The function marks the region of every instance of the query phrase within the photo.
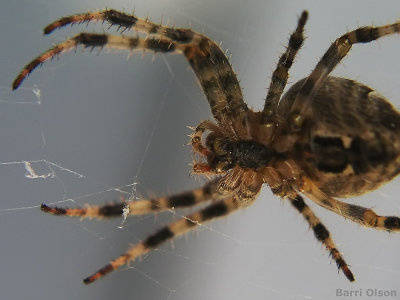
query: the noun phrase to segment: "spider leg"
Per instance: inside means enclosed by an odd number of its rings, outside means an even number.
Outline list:
[[[233,117],[238,116],[241,112],[249,110],[244,102],[239,82],[227,57],[218,45],[207,37],[190,29],[178,29],[166,26],[158,25],[147,20],[139,18],[112,10],[81,14],[60,19],[45,27],[45,34],[68,24],[73,24],[93,20],[100,21],[104,20],[124,28],[132,28],[140,32],[149,33],[149,38],[145,39],[120,37],[125,41],[132,41],[133,45],[127,45],[123,42],[115,48],[132,49],[137,48],[137,40],[143,40],[142,45],[149,41],[146,48],[154,51],[183,53],[191,66],[205,94],[215,118],[219,121],[224,115]],[[58,45],[44,53],[27,65],[23,69],[12,84],[14,90],[20,85],[26,76],[30,73],[40,64],[69,48],[73,48],[76,44],[78,37],[83,38],[77,43],[93,47],[111,46],[108,40],[117,38],[111,36],[96,34],[81,34]],[[90,42],[84,41],[86,37],[90,37]]]
[[[304,179],[304,183],[302,188],[302,192],[313,201],[319,205],[335,213],[360,224],[364,226],[381,230],[394,231],[400,231],[400,218],[395,216],[382,216],[378,215],[372,210],[356,205],[343,202],[328,196],[320,190],[308,179]]]
[[[291,108],[291,112],[289,114],[289,119],[294,127],[295,128],[300,128],[305,118],[304,114],[310,106],[315,92],[318,91],[325,80],[331,72],[349,52],[353,44],[368,43],[384,36],[396,33],[400,33],[400,22],[398,23],[376,27],[361,27],[343,35],[334,41],[317,64],[315,68],[305,81],[302,86]]]
[[[163,227],[148,237],[143,241],[133,246],[125,253],[115,259],[92,275],[83,280],[85,284],[89,284],[101,278],[107,274],[134,260],[144,254],[158,247],[164,242],[180,235],[193,229],[197,226],[216,218],[225,216],[241,207],[241,203],[234,197],[230,197],[223,200],[216,202],[205,208],[199,211],[182,218],[170,224]]]
[[[223,197],[227,197],[217,190],[220,178],[216,178],[200,188],[165,197],[159,197],[151,199],[144,199],[136,201],[121,202],[103,205],[102,206],[88,205],[82,208],[68,208],[53,206],[49,206],[45,204],[41,204],[41,211],[55,215],[62,215],[85,218],[101,218],[120,217],[124,215],[128,216],[133,215],[139,215],[164,211],[170,209],[194,206],[204,201],[221,199]]]
[[[272,75],[271,81],[266,98],[261,118],[262,122],[267,123],[275,114],[277,106],[287,82],[289,74],[289,70],[292,65],[296,55],[298,51],[301,47],[304,41],[304,37],[303,33],[305,24],[307,20],[308,15],[308,11],[303,11],[301,17],[299,18],[296,30],[291,34],[286,51],[282,54],[278,62],[278,64]]]
[[[191,29],[181,28],[175,28],[154,23],[147,19],[139,18],[132,14],[123,13],[113,9],[105,9],[107,10],[76,14],[61,18],[44,27],[44,34],[50,34],[55,30],[66,26],[71,25],[94,21],[107,22],[112,26],[117,26],[123,30],[132,29],[150,35],[156,35],[160,37],[168,38],[178,43],[188,43],[200,38],[201,35]]]
[[[340,253],[331,237],[329,232],[325,226],[321,222],[318,217],[314,214],[308,205],[306,204],[301,196],[297,194],[293,194],[288,196],[292,205],[301,213],[312,229],[317,240],[322,243],[329,252],[333,259],[336,263],[338,268],[341,269],[344,274],[351,282],[355,281],[354,276]]]
[[[113,35],[99,34],[81,33],[63,42],[56,45],[52,48],[44,52],[27,64],[15,79],[12,86],[14,90],[19,87],[22,82],[34,69],[48,60],[51,59],[60,54],[76,48],[77,46],[82,45],[86,48],[107,47],[117,49],[124,49],[132,51],[135,50],[145,50],[147,49],[156,52],[161,52],[165,53],[170,52],[178,52],[182,53],[185,49],[185,45],[177,45],[169,39],[156,39],[136,37],[115,36]]]
[[[55,30],[68,25],[80,24],[84,22],[97,21],[106,21],[113,25],[119,26],[124,29],[129,29],[133,28],[138,31],[151,32],[151,30],[153,23],[150,22],[146,23],[146,20],[140,19],[134,16],[134,15],[122,13],[112,9],[108,10],[99,11],[77,14],[61,18],[51,23],[44,28],[44,34],[50,34]]]

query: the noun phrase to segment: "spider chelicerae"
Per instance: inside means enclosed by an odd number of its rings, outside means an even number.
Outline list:
[[[304,28],[308,15],[307,11],[303,11],[273,74],[263,110],[256,112],[248,108],[244,101],[238,80],[228,59],[217,43],[207,37],[190,29],[176,28],[160,25],[138,17],[111,9],[68,16],[53,22],[44,29],[45,35],[66,25],[94,21],[104,21],[117,26],[123,31],[130,29],[148,35],[132,37],[120,35],[81,33],[57,45],[40,55],[24,67],[13,83],[13,89],[17,89],[25,78],[38,66],[50,59],[79,45],[90,48],[105,47],[130,50],[149,50],[155,52],[184,54],[196,76],[210,106],[215,121],[204,120],[195,128],[190,140],[196,159],[192,169],[194,173],[203,174],[213,179],[200,188],[169,196],[95,206],[87,205],[83,208],[66,208],[41,205],[42,211],[56,215],[65,215],[86,218],[104,218],[153,213],[165,210],[193,206],[209,200],[209,206],[166,225],[129,249],[92,275],[84,279],[84,283],[89,284],[157,247],[166,241],[191,230],[203,223],[226,215],[251,204],[258,195],[263,184],[267,184],[275,195],[289,200],[293,206],[307,221],[317,239],[324,245],[339,268],[351,282],[356,280],[326,228],[303,200],[304,195],[319,205],[346,218],[365,226],[388,231],[400,231],[400,218],[393,216],[380,216],[370,209],[340,201],[333,197],[343,198],[359,195],[375,189],[396,176],[400,171],[400,115],[387,100],[372,89],[353,80],[329,76],[331,72],[349,52],[353,44],[368,43],[386,35],[400,32],[400,23],[376,27],[362,27],[346,33],[334,41],[309,76],[297,82],[282,96],[293,61],[304,40]]]

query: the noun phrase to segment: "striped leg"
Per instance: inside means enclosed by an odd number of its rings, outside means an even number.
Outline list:
[[[340,253],[331,237],[329,232],[319,219],[311,210],[306,204],[301,196],[297,194],[293,195],[289,197],[291,203],[303,216],[313,230],[315,237],[324,245],[331,255],[333,260],[335,261],[339,269],[341,269],[350,282],[356,281],[355,280],[354,276]]]
[[[335,213],[360,224],[364,226],[387,231],[400,231],[400,218],[395,216],[382,216],[378,215],[372,210],[356,205],[346,203],[328,196],[320,190],[308,179],[304,179],[304,183],[302,188],[302,192],[313,201],[319,205]]]
[[[163,227],[148,237],[143,241],[133,246],[125,253],[115,259],[92,275],[84,279],[84,283],[87,284],[91,283],[101,278],[107,274],[134,260],[144,254],[158,247],[164,242],[191,230],[202,223],[204,223],[219,217],[225,216],[241,207],[240,203],[233,197],[214,203],[199,211],[178,220],[168,225]]]
[[[277,106],[287,82],[289,74],[289,70],[293,63],[295,57],[298,51],[301,47],[304,41],[304,37],[303,33],[305,24],[307,20],[308,15],[308,11],[303,11],[301,17],[299,18],[297,27],[295,31],[291,34],[286,51],[282,54],[279,60],[276,68],[272,75],[271,81],[266,98],[265,103],[262,114],[262,122],[266,123],[269,122],[271,117],[275,116]]]
[[[47,213],[58,215],[63,215],[84,218],[104,218],[146,214],[153,213],[170,209],[194,206],[202,202],[213,199],[214,200],[221,199],[222,195],[217,190],[220,179],[217,178],[200,188],[178,194],[165,197],[160,197],[152,199],[146,199],[135,201],[123,202],[108,204],[101,206],[97,206],[87,205],[83,208],[70,208],[54,207],[43,204],[41,206],[41,210]]]
[[[311,104],[312,99],[314,95],[319,89],[333,69],[335,68],[351,49],[352,45],[360,43],[368,43],[384,36],[396,33],[400,33],[400,22],[384,26],[374,27],[362,27],[354,30],[343,35],[334,41],[318,63],[316,67],[305,81],[296,98],[291,108],[291,111],[289,117],[293,124],[294,128],[299,128],[303,123],[305,118],[304,114]]]
[[[177,45],[169,39],[156,39],[136,37],[115,36],[113,35],[97,34],[81,33],[57,45],[43,53],[26,65],[14,81],[12,85],[13,89],[17,89],[25,78],[38,66],[60,54],[76,48],[77,46],[82,45],[87,48],[106,47],[117,49],[124,49],[132,51],[135,50],[145,50],[147,49],[156,52],[161,52],[165,53],[170,52],[174,52],[183,53],[188,45]]]
[[[105,21],[125,29],[131,28],[137,31],[149,34],[147,39],[121,37],[121,40],[131,40],[134,45],[119,45],[115,48],[131,49],[138,48],[135,41],[142,40],[142,44],[148,41],[154,45],[144,48],[155,51],[183,53],[189,62],[205,94],[215,118],[220,121],[223,115],[234,117],[238,116],[242,111],[247,111],[248,107],[244,102],[238,80],[226,55],[218,45],[207,37],[189,29],[179,29],[155,24],[146,19],[142,19],[113,10],[81,14],[63,18],[47,26],[44,31],[47,34],[58,28],[62,27],[68,24],[74,24],[89,21]],[[90,37],[89,47],[105,46],[109,39],[117,39],[111,36],[95,34],[82,34],[56,46],[43,54],[24,67],[13,83],[12,87],[15,91],[27,75],[33,71],[37,66],[55,55],[60,54],[63,50],[77,46],[75,39]],[[85,40],[78,43],[86,45]]]
[[[179,43],[188,43],[193,41],[193,39],[201,39],[201,35],[198,33],[190,29],[174,28],[154,23],[147,19],[139,18],[132,14],[128,14],[111,9],[107,10],[93,12],[83,13],[65,17],[62,18],[53,22],[44,28],[44,34],[50,34],[55,30],[70,25],[79,24],[92,21],[99,22],[107,22],[112,26],[118,26],[118,28],[122,28],[122,31],[130,29],[150,35],[156,35],[160,37],[168,38]]]

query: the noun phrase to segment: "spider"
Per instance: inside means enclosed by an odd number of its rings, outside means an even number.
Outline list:
[[[337,199],[360,195],[375,189],[397,176],[400,171],[400,115],[387,100],[369,87],[350,79],[328,76],[349,52],[353,44],[368,43],[384,36],[400,32],[400,23],[376,27],[361,27],[342,35],[332,43],[309,76],[297,82],[282,96],[289,74],[289,70],[304,40],[304,28],[309,12],[303,11],[273,74],[262,111],[252,111],[244,101],[238,80],[228,59],[217,43],[204,35],[189,29],[169,27],[111,9],[63,17],[44,28],[45,35],[67,25],[93,21],[107,22],[124,31],[131,29],[147,35],[131,37],[120,35],[81,33],[60,43],[37,57],[24,67],[13,83],[12,88],[17,89],[25,78],[38,66],[50,59],[80,45],[90,48],[105,47],[130,50],[149,50],[154,52],[183,54],[193,70],[206,97],[216,122],[205,120],[195,127],[190,142],[196,157],[192,172],[208,176],[211,180],[200,188],[165,197],[113,203],[100,206],[87,205],[82,208],[66,208],[41,204],[41,210],[47,213],[85,218],[104,218],[153,213],[165,210],[194,206],[205,201],[211,202],[204,208],[177,220],[161,228],[85,279],[84,283],[89,284],[158,247],[164,242],[191,230],[204,223],[248,206],[255,200],[263,185],[267,184],[275,195],[289,201],[308,223],[318,241],[323,244],[337,265],[350,282],[356,280],[327,229],[302,198],[302,194],[324,208],[364,226],[387,231],[400,231],[400,218],[395,216],[380,216],[370,209],[343,202]]]

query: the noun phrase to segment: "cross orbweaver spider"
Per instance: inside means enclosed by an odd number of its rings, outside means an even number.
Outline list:
[[[216,43],[204,35],[190,29],[176,28],[161,25],[111,9],[74,15],[57,20],[44,29],[45,35],[66,25],[94,21],[104,21],[117,26],[124,31],[130,29],[148,35],[132,37],[105,34],[81,33],[57,45],[40,55],[24,67],[13,83],[13,89],[17,89],[25,78],[38,66],[50,59],[80,45],[91,48],[104,47],[131,50],[149,50],[154,52],[183,54],[193,70],[207,99],[216,122],[204,120],[195,128],[190,141],[197,158],[192,172],[215,177],[202,187],[171,196],[98,206],[87,205],[83,208],[66,208],[41,205],[41,210],[50,214],[74,216],[84,218],[102,218],[153,213],[169,209],[193,206],[205,201],[212,201],[209,205],[200,210],[166,225],[110,262],[91,276],[84,279],[84,283],[89,284],[157,247],[166,241],[191,230],[200,224],[225,215],[252,204],[265,182],[276,196],[288,199],[293,206],[306,220],[317,238],[326,248],[339,268],[350,281],[356,280],[326,228],[303,200],[302,194],[324,208],[367,227],[389,231],[400,231],[400,218],[395,216],[380,216],[370,209],[340,201],[333,197],[351,197],[371,191],[395,177],[400,171],[400,115],[388,101],[372,89],[353,80],[329,76],[331,72],[349,52],[353,44],[368,43],[386,35],[400,32],[400,23],[376,27],[362,27],[346,33],[334,41],[309,76],[297,82],[282,96],[289,75],[289,70],[304,40],[303,30],[308,16],[307,11],[303,11],[273,74],[263,110],[256,112],[248,108],[243,99],[239,82],[225,54]]]

